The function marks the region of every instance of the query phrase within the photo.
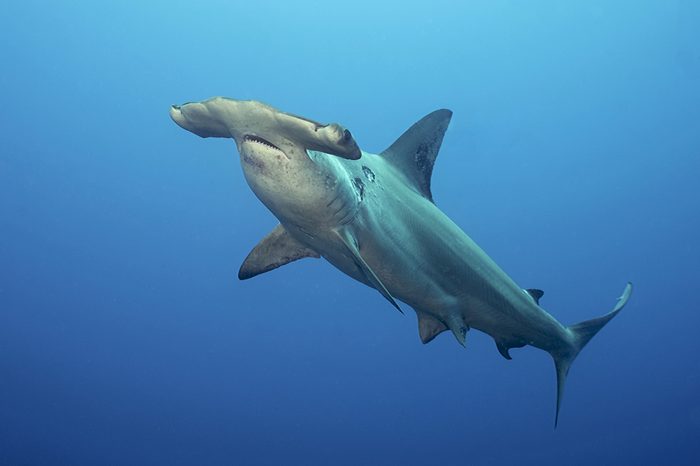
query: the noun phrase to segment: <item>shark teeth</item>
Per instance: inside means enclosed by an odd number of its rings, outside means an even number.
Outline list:
[[[249,142],[251,142],[264,145],[268,147],[276,150],[281,151],[281,149],[276,146],[268,141],[258,136],[252,135],[245,135],[244,137],[244,141]]]

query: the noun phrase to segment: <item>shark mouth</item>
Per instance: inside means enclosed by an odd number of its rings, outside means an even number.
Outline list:
[[[278,151],[283,152],[281,149],[268,141],[258,136],[252,135],[245,135],[244,138],[244,142],[250,142],[258,144],[261,144],[270,148]]]

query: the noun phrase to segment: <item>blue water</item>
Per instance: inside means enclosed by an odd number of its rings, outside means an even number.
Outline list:
[[[700,3],[692,1],[471,2],[171,1],[163,2],[5,2],[0,13],[0,465],[216,465],[699,464],[700,386],[698,283],[700,276]],[[465,350],[447,333],[424,347],[419,340],[413,311],[402,317],[375,291],[354,282],[322,261],[304,260],[242,283],[235,276],[250,249],[277,223],[244,183],[233,141],[201,139],[177,127],[168,116],[169,105],[218,95],[265,101],[285,111],[349,127],[364,150],[380,152],[422,115],[443,106],[455,112],[435,168],[432,187],[437,205],[461,226],[522,286],[545,289],[542,305],[565,324],[607,313],[629,279],[636,287],[628,307],[590,343],[571,369],[558,429],[553,430],[555,383],[550,356],[531,347],[512,351],[512,362],[500,357],[491,338],[472,330]]]

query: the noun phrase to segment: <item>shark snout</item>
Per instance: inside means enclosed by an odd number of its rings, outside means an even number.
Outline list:
[[[231,133],[215,112],[213,114],[207,106],[202,103],[196,102],[180,105],[171,105],[170,112],[171,119],[179,126],[201,137],[231,137]]]
[[[189,129],[186,125],[186,119],[182,113],[180,105],[172,105],[170,109],[170,116],[173,121],[181,127],[185,129]]]

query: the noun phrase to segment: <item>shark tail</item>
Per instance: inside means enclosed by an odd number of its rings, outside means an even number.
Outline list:
[[[628,283],[612,311],[600,317],[575,324],[568,327],[571,337],[571,344],[563,351],[551,351],[555,366],[557,381],[557,395],[555,421],[554,426],[556,428],[567,375],[572,364],[580,352],[593,337],[611,320],[619,313],[627,302],[632,292],[632,284]]]

